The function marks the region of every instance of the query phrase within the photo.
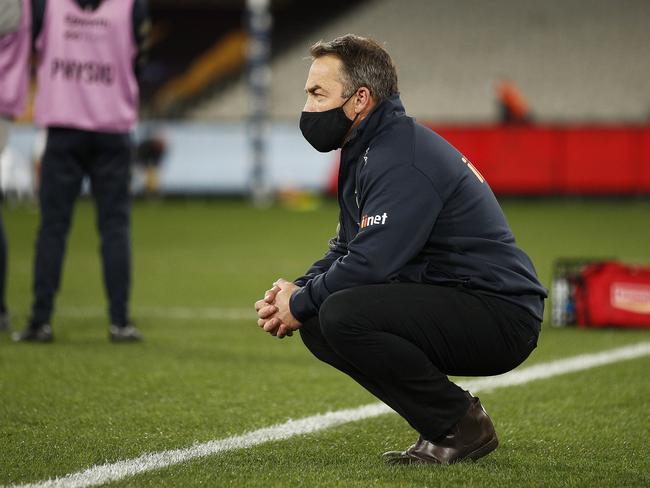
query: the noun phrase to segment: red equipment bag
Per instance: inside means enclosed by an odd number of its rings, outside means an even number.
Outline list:
[[[589,264],[583,271],[575,297],[576,301],[576,323],[582,327],[598,327],[611,326],[645,328],[650,328],[650,267],[633,266],[611,261]]]

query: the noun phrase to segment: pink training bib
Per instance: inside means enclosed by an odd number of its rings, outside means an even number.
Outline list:
[[[19,27],[16,31],[0,37],[0,115],[15,118],[24,112],[27,97],[29,80],[29,59],[31,47],[31,0],[22,0],[22,14]]]
[[[127,132],[132,129],[137,119],[138,87],[133,67],[136,50],[132,21],[133,0],[104,0],[95,11],[82,10],[74,0],[47,0],[42,30],[36,42],[36,47],[39,55],[35,118],[38,125],[45,127],[57,126],[102,132]]]

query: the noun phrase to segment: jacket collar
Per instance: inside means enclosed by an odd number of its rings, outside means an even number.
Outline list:
[[[396,94],[380,102],[356,128],[352,132],[342,150],[353,155],[358,152],[360,153],[377,134],[386,126],[391,123],[397,118],[405,115],[405,110],[398,94]]]

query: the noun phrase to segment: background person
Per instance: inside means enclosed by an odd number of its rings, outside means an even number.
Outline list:
[[[137,144],[135,160],[135,166],[136,174],[140,173],[143,181],[143,195],[146,197],[154,197],[159,195],[160,189],[160,167],[167,151],[167,138],[161,128],[146,127],[141,141]]]
[[[527,124],[531,123],[533,119],[531,110],[529,104],[521,91],[513,81],[508,79],[501,79],[497,84],[497,98],[500,120],[504,124]]]
[[[10,122],[24,111],[27,97],[29,78],[29,63],[31,47],[31,0],[4,0],[0,12],[0,156],[7,145]],[[0,330],[7,330],[9,326],[9,315],[5,301],[5,291],[7,268],[7,246],[2,217],[0,213]]]
[[[143,0],[34,0],[34,34],[38,60],[35,118],[38,125],[47,128],[47,141],[43,158],[39,191],[40,221],[36,246],[34,273],[34,299],[31,318],[25,330],[14,335],[14,341],[52,341],[51,319],[56,293],[59,287],[65,247],[74,204],[80,192],[84,177],[89,177],[97,209],[97,224],[101,239],[101,253],[105,287],[108,295],[110,323],[109,336],[112,341],[133,341],[142,339],[140,332],[129,322],[128,307],[131,275],[130,210],[129,184],[132,147],[130,133],[136,122],[138,106],[138,87],[135,70],[141,61],[149,25],[147,6]]]
[[[318,358],[344,372],[400,414],[421,436],[408,450],[385,453],[385,461],[391,464],[431,463],[446,464],[482,457],[496,448],[498,443],[493,425],[479,400],[449,380],[446,375],[476,376],[502,374],[523,362],[537,345],[546,294],[527,255],[518,248],[501,209],[486,181],[471,163],[443,139],[406,115],[398,94],[396,70],[388,53],[375,41],[348,34],[329,42],[317,42],[310,50],[313,60],[305,87],[308,97],[299,123],[304,137],[320,152],[342,147],[339,185],[340,225],[326,255],[293,283],[280,279],[255,305],[262,329],[280,338],[299,328],[304,345]]]

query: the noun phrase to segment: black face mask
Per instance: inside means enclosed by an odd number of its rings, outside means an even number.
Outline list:
[[[343,107],[354,95],[353,93],[341,106],[322,112],[302,112],[299,125],[302,133],[306,140],[319,152],[328,152],[341,147],[345,136],[358,116],[356,114],[354,120],[350,120],[344,112]]]

